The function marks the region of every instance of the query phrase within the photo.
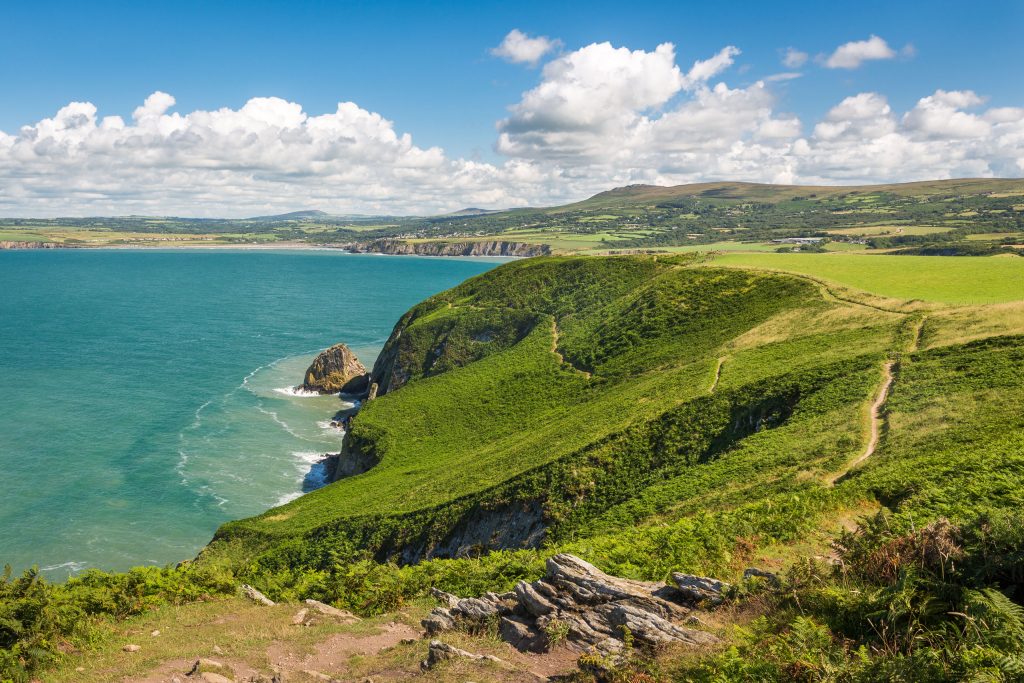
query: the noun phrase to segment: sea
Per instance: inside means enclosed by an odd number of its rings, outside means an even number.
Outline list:
[[[223,522],[264,512],[323,484],[322,455],[339,450],[343,434],[330,418],[353,401],[341,396],[308,395],[295,389],[317,352],[344,341],[369,368],[401,315],[416,302],[498,265],[502,259],[468,259],[348,254],[335,250],[225,250],[0,250],[0,562],[20,571],[35,565],[49,578],[61,579],[88,569],[121,570],[140,565],[166,565],[194,557]]]

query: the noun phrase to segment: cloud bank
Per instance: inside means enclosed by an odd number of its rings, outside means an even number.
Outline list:
[[[299,104],[274,97],[253,98],[239,108],[177,113],[173,95],[155,91],[126,119],[101,115],[91,102],[71,102],[52,116],[0,136],[0,216],[147,214],[199,216],[242,216],[316,207],[334,213],[427,214],[469,206],[502,207],[563,203],[615,186],[633,183],[675,184],[721,179],[784,183],[846,183],[891,182],[943,177],[1024,175],[1024,108],[986,108],[984,98],[971,90],[926,92],[909,111],[895,111],[882,93],[863,92],[838,101],[819,121],[804,122],[780,105],[776,75],[742,85],[725,82],[741,51],[732,45],[682,67],[671,42],[646,52],[596,42],[546,62],[534,87],[526,91],[497,125],[496,163],[452,157],[439,147],[421,147],[382,115],[343,101],[331,112],[312,115]]]

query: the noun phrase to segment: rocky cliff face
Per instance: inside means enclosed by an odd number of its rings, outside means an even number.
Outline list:
[[[0,241],[0,250],[21,249],[50,249],[65,248],[65,245],[59,243],[53,242],[25,241]]]
[[[365,392],[368,386],[369,375],[366,368],[359,361],[351,350],[344,344],[338,344],[320,353],[306,371],[302,389],[324,393],[335,393],[360,394]]]
[[[344,245],[345,249],[357,253],[378,253],[403,255],[452,256],[486,256],[531,257],[550,254],[550,246],[498,240],[463,242],[436,242],[412,243],[396,240],[377,240],[367,243],[355,243]]]

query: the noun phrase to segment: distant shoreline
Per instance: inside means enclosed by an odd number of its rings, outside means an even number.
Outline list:
[[[321,245],[313,245],[297,242],[285,242],[277,244],[261,244],[149,245],[60,245],[43,248],[30,246],[0,247],[0,252],[9,251],[149,251],[252,251],[256,252],[289,251],[308,251],[331,252],[354,256],[403,257],[478,260],[510,261],[528,257],[520,256],[494,255],[436,254],[391,254],[380,252],[361,252],[351,251],[344,248]]]
[[[444,253],[444,248],[423,253],[417,253],[414,246],[408,250],[404,248],[389,252],[373,250],[373,245],[367,250],[352,249],[349,245],[332,246],[324,244],[314,244],[294,241],[263,244],[244,243],[236,244],[107,244],[100,245],[27,242],[0,242],[0,251],[71,250],[85,250],[186,251],[190,250],[205,251],[330,251],[347,254],[387,256],[409,256],[455,258],[473,258],[516,259],[539,255],[534,253],[468,253],[462,250]],[[524,244],[510,243],[513,252],[520,251]],[[532,251],[532,245],[527,245],[527,252]],[[466,246],[457,243],[456,247]]]

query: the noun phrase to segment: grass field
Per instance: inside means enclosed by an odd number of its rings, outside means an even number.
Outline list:
[[[1014,238],[1020,243],[1024,243],[1024,232],[993,232],[991,233],[976,233],[967,235],[966,239],[973,241],[1000,241],[1005,239]]]
[[[727,254],[715,258],[714,263],[721,266],[762,268],[800,273],[886,297],[908,300],[919,300],[950,304],[988,304],[1024,300],[1024,259],[1011,257],[948,257],[841,254],[773,254]]]
[[[876,226],[861,226],[848,228],[832,229],[826,231],[832,234],[852,236],[910,235],[927,235],[948,232],[951,228],[938,226],[890,225],[878,225]]]
[[[237,240],[252,242],[274,242],[277,238],[273,233],[212,233],[204,234],[182,233],[154,233],[68,227],[57,227],[26,230],[0,226],[0,240],[21,241],[38,241],[77,244],[81,246],[103,246],[128,243],[149,246],[179,246],[227,243]]]

